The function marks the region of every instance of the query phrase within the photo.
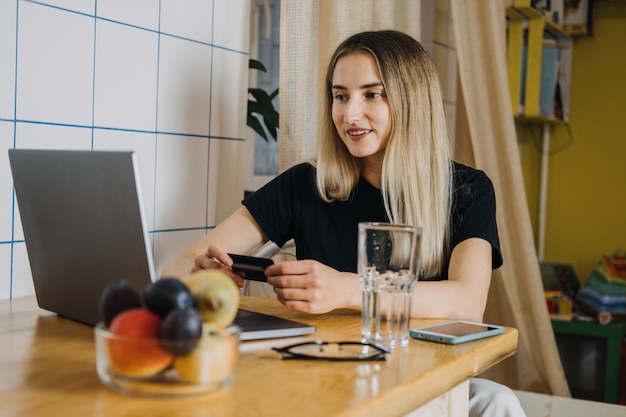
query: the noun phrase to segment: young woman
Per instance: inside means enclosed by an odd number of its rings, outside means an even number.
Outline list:
[[[288,169],[244,201],[243,206],[194,245],[174,259],[163,272],[164,276],[185,276],[192,270],[217,267],[228,273],[242,288],[244,281],[230,269],[233,260],[226,253],[248,253],[269,240],[281,246],[290,239],[294,238],[298,260],[276,263],[264,271],[280,302],[290,308],[312,313],[323,313],[339,308],[361,309],[360,281],[356,273],[357,243],[357,223],[364,221],[387,221],[421,226],[423,231],[419,256],[420,279],[415,288],[411,312],[414,317],[454,318],[482,321],[492,270],[502,265],[495,215],[495,198],[492,183],[484,173],[453,161],[447,132],[441,92],[436,69],[421,45],[408,35],[393,30],[357,33],[340,44],[330,61],[324,86],[323,108],[316,159]],[[485,380],[472,380],[470,405],[471,415],[523,415],[514,394],[505,387]]]
[[[298,261],[279,263],[267,269],[266,274],[280,301],[288,307],[313,313],[322,313],[338,308],[360,308],[360,283],[356,274],[357,224],[362,221],[386,221],[418,225],[423,229],[420,254],[420,279],[415,290],[412,314],[416,317],[446,317],[480,321],[483,315],[492,270],[502,264],[495,218],[495,200],[491,182],[483,172],[452,162],[440,88],[435,67],[420,44],[408,35],[392,31],[358,33],[342,43],[331,58],[324,87],[323,116],[316,159],[291,168],[244,201],[240,209],[168,265],[163,275],[184,276],[193,268],[223,268],[241,287],[245,282],[229,269],[233,262],[226,253],[247,253],[270,239],[280,246],[291,238],[295,239]]]

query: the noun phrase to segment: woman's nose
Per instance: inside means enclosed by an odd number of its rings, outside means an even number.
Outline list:
[[[362,109],[361,104],[358,100],[350,99],[346,106],[344,117],[345,122],[351,124],[359,121],[363,117],[363,113]]]

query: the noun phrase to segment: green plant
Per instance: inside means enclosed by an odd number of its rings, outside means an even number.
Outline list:
[[[277,141],[277,132],[279,125],[279,113],[274,107],[272,101],[278,94],[278,88],[269,94],[265,90],[258,88],[248,88],[249,97],[247,107],[247,125],[251,128],[265,140],[269,142],[268,133],[274,141]],[[267,72],[265,66],[260,62],[253,59],[249,59],[249,69],[252,69]]]

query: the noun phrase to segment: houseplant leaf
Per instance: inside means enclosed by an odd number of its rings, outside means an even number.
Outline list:
[[[268,133],[271,138],[276,141],[278,136],[279,120],[279,115],[272,102],[278,95],[278,88],[269,94],[264,90],[260,88],[248,88],[249,97],[247,108],[247,125],[251,128],[265,140],[269,142]],[[265,66],[260,62],[251,58],[249,61],[249,68],[265,72],[267,72]]]

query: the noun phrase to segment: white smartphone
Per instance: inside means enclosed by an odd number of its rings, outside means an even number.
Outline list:
[[[422,327],[410,329],[410,334],[413,338],[437,342],[447,344],[457,344],[501,334],[506,329],[502,326],[467,321],[459,320],[455,321]]]

